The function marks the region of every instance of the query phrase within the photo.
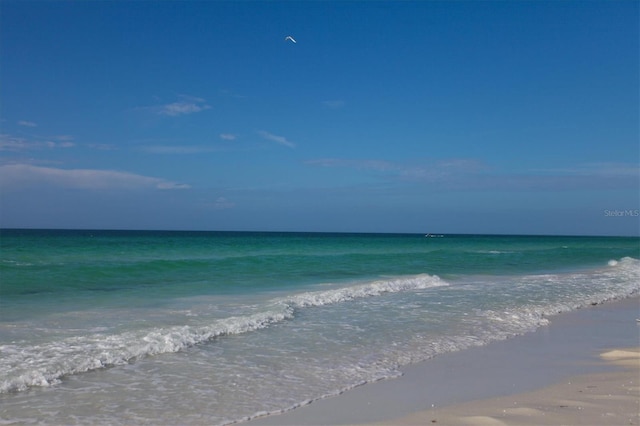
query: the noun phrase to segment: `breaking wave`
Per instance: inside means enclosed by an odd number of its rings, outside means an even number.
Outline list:
[[[82,373],[103,368],[125,364],[139,358],[174,352],[224,336],[241,334],[259,330],[295,317],[295,310],[333,304],[390,293],[417,290],[449,284],[436,276],[423,274],[370,282],[337,289],[303,293],[284,298],[274,299],[251,315],[233,316],[216,320],[210,324],[202,326],[186,325],[125,332],[117,334],[94,333],[36,345],[7,344],[0,346],[2,357],[0,368],[0,393],[22,391],[35,386],[48,386],[59,382],[63,376]]]

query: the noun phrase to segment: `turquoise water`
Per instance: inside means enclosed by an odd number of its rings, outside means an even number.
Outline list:
[[[399,375],[398,367],[437,355],[529,332],[547,323],[554,314],[640,293],[640,242],[639,238],[512,236],[278,233],[1,230],[0,235],[0,419],[6,422],[145,424],[224,424],[283,410],[366,383]]]

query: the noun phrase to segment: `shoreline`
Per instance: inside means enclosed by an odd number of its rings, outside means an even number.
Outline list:
[[[476,400],[439,408],[434,408],[387,421],[369,424],[369,426],[380,426],[387,425],[404,426],[434,424],[443,425],[496,426],[591,425],[640,425],[640,347],[615,349],[600,354],[604,362],[625,367],[624,371],[615,371],[572,376],[560,382],[534,391],[487,399]]]
[[[283,413],[256,418],[245,423],[251,425],[335,425],[376,424],[380,425],[443,424],[450,418],[451,424],[464,424],[457,413],[466,408],[475,409],[490,401],[507,398],[518,398],[529,393],[541,392],[545,394],[550,386],[561,386],[566,382],[589,380],[592,375],[602,375],[606,380],[628,376],[640,379],[640,366],[624,367],[601,360],[600,355],[618,348],[638,348],[640,327],[640,295],[605,303],[550,317],[550,324],[530,333],[482,346],[440,355],[429,360],[400,368],[403,374],[398,378],[366,384],[334,397],[329,397]],[[489,415],[476,419],[476,425],[499,425],[505,423]],[[590,424],[570,419],[565,424]],[[635,401],[638,401],[637,392],[639,380],[635,380]],[[612,423],[617,424],[638,424],[637,415],[633,423]],[[540,424],[542,419],[536,419],[532,424]],[[571,399],[559,396],[555,399]]]

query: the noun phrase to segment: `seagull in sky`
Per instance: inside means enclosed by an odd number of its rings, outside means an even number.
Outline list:
[[[290,35],[285,37],[285,41],[289,40],[293,42],[293,43],[297,43],[295,39],[291,36]]]

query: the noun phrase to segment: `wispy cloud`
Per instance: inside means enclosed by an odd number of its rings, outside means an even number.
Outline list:
[[[361,170],[369,170],[382,171],[397,170],[400,166],[389,161],[379,160],[357,159],[326,158],[319,159],[309,160],[304,163],[311,165],[325,167],[336,167],[351,168]]]
[[[118,150],[117,146],[113,144],[112,144],[93,143],[95,144],[88,144],[87,146],[90,148],[101,151],[113,151]]]
[[[32,145],[23,138],[13,136],[5,134],[0,134],[0,151],[14,151],[12,152],[23,151],[33,149]]]
[[[162,115],[173,116],[186,115],[202,111],[211,108],[207,105],[202,105],[191,102],[180,101],[168,104],[161,106],[158,113]]]
[[[451,159],[427,162],[418,165],[393,162],[384,160],[366,159],[354,159],[324,158],[306,161],[306,164],[325,167],[339,167],[367,171],[371,171],[404,179],[409,180],[436,181],[453,174],[465,174],[474,173],[487,167],[478,160],[468,159]]]
[[[27,127],[37,127],[37,125],[35,122],[23,120],[21,120],[16,123],[20,126]]]
[[[74,189],[99,190],[108,190],[113,189],[120,190],[153,189],[167,190],[174,189],[188,189],[189,185],[174,182],[159,178],[145,176],[132,173],[112,170],[78,169],[65,169],[46,167],[42,167],[26,164],[0,165],[0,181],[4,190],[18,190],[26,187],[51,186]]]
[[[227,133],[223,133],[219,135],[220,139],[221,139],[229,141],[236,140],[237,138],[238,137],[234,134]]]
[[[59,136],[47,139],[36,140],[17,137],[7,134],[0,134],[0,151],[21,152],[25,151],[49,149],[70,148],[75,146],[75,144],[70,136]]]
[[[175,117],[178,116],[187,115],[203,111],[211,108],[203,98],[184,95],[179,95],[180,100],[174,102],[163,104],[146,107],[138,108],[140,110],[147,110],[159,115]]]
[[[258,132],[263,138],[291,148],[295,148],[296,144],[295,143],[288,140],[285,137],[281,136],[275,135],[263,130]]]
[[[345,168],[372,173],[379,178],[401,182],[410,182],[429,186],[435,189],[454,190],[556,191],[582,189],[636,188],[640,186],[640,168],[637,164],[597,163],[576,165],[564,168],[525,170],[519,173],[501,172],[476,159],[454,159],[431,161],[426,161],[421,164],[411,164],[391,162],[382,160],[325,158],[306,161],[307,165],[336,168]]]

